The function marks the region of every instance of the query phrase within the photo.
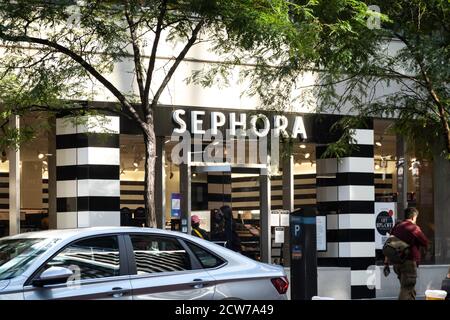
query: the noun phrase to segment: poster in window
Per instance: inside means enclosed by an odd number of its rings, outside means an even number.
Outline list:
[[[385,242],[389,236],[389,233],[394,225],[396,217],[396,202],[376,202],[375,205],[375,249],[382,249]]]
[[[326,231],[326,216],[317,216],[316,219],[316,225],[317,245],[317,251],[325,251],[327,250]]]

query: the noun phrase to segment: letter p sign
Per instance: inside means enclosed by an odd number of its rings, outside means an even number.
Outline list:
[[[300,226],[299,224],[295,224],[294,227],[294,237],[298,238],[300,235],[300,230],[301,232]]]

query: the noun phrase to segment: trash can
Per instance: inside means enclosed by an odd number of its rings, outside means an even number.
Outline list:
[[[426,300],[445,300],[446,296],[447,296],[447,292],[442,290],[426,290],[425,294],[426,298]]]

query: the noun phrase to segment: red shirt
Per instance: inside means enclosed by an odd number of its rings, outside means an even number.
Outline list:
[[[404,241],[410,245],[410,255],[408,259],[414,260],[417,264],[421,261],[420,247],[428,247],[428,240],[424,233],[421,231],[420,227],[415,224],[409,220],[404,220],[393,227],[391,234]]]

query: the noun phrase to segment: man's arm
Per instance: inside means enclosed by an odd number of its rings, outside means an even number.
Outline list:
[[[421,230],[419,226],[416,226],[415,231],[414,229],[413,234],[416,240],[419,245],[424,247],[428,247],[428,245],[429,241],[425,235]]]

